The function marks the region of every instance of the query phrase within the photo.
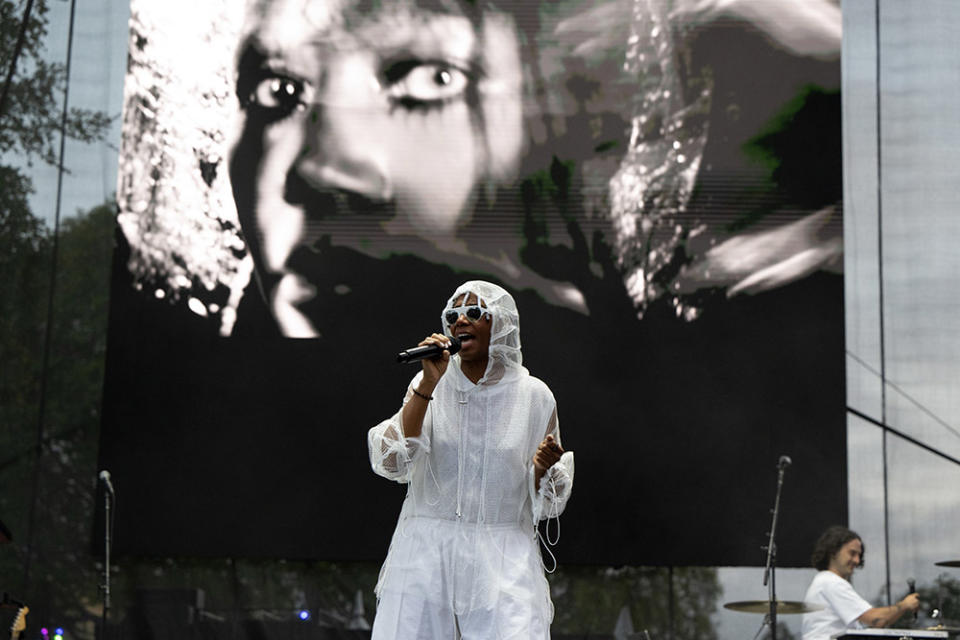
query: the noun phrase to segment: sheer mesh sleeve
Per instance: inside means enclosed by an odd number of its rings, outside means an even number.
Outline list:
[[[540,482],[540,487],[534,498],[534,509],[538,520],[558,517],[564,510],[572,491],[574,475],[574,455],[572,451],[566,451],[557,462],[546,471]]]
[[[531,480],[533,506],[535,522],[549,518],[557,518],[563,511],[572,492],[574,476],[574,455],[572,451],[565,451],[559,460],[546,471],[540,481],[539,491],[536,489],[535,480]],[[556,412],[554,410],[547,433],[554,436],[555,441],[562,446]],[[533,466],[531,463],[532,478],[536,478],[533,474]]]
[[[400,410],[391,417],[370,429],[367,436],[369,457],[372,469],[376,474],[400,483],[410,482],[415,461],[430,450],[429,434],[430,410],[425,414],[423,428],[419,437],[404,437],[402,426],[402,406]],[[403,402],[404,406],[413,394],[413,389],[418,381],[415,377],[407,389]]]

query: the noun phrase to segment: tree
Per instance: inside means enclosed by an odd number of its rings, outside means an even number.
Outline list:
[[[23,525],[28,519],[33,474],[32,447],[36,441],[37,401],[43,337],[44,317],[43,303],[48,284],[48,235],[41,221],[30,214],[27,203],[30,188],[29,179],[13,168],[0,166],[0,302],[0,392],[0,488],[0,516],[13,534],[15,544],[0,546],[0,590],[22,597],[20,579],[23,572],[24,548],[21,543],[26,532]]]
[[[57,165],[56,144],[59,139],[62,111],[62,96],[66,81],[66,67],[63,63],[46,61],[43,56],[48,30],[48,0],[34,0],[29,15],[22,47],[18,52],[17,47],[24,11],[14,0],[0,0],[0,62],[5,77],[16,55],[16,66],[3,111],[0,115],[0,154],[12,154],[25,157],[28,163],[36,157],[52,165]],[[71,108],[66,119],[65,132],[68,137],[85,142],[101,140],[110,122],[109,116],[102,112],[76,108]]]
[[[960,622],[960,580],[942,573],[933,584],[920,586],[917,590],[921,603],[921,612],[932,613],[933,610],[937,610],[939,614],[930,618],[930,624],[942,624],[955,628]]]
[[[670,569],[651,567],[561,567],[549,577],[556,614],[552,630],[573,636],[608,633],[614,628],[620,610],[627,605],[635,628],[646,630],[655,638],[694,638],[710,640],[717,636],[710,618],[714,612],[721,592],[716,569],[692,567]]]
[[[5,277],[0,280],[0,356],[4,363],[0,379],[0,486],[10,489],[0,493],[0,512],[14,535],[14,544],[0,551],[1,589],[30,604],[32,620],[51,620],[72,632],[71,637],[90,637],[97,617],[98,579],[90,551],[105,346],[109,277],[114,235],[114,204],[104,205],[65,221],[59,240],[59,265],[56,275],[49,362],[46,374],[44,436],[38,447],[37,425],[42,356],[47,320],[47,296],[52,243],[48,232],[23,206],[7,208],[7,198],[1,196],[4,209],[0,213],[0,267]],[[23,584],[31,508],[35,510],[30,553],[30,584]],[[0,167],[0,176],[10,179],[11,169]],[[34,472],[40,473],[34,493]]]
[[[28,399],[32,398],[39,360],[37,356],[42,345],[42,332],[36,331],[42,324],[43,309],[37,302],[38,293],[46,291],[48,276],[43,256],[46,252],[48,237],[41,221],[32,215],[28,209],[27,198],[31,190],[29,179],[13,168],[0,166],[0,273],[4,274],[0,281],[0,359],[4,364],[0,373],[0,420],[4,424],[34,423],[35,412],[29,415],[22,413],[29,405]]]
[[[0,125],[0,289],[0,481],[0,512],[14,535],[14,543],[0,550],[0,588],[31,603],[33,617],[54,611],[65,627],[92,618],[83,601],[96,600],[96,579],[90,580],[92,565],[88,553],[92,487],[83,485],[83,477],[94,477],[106,319],[106,305],[114,206],[102,207],[66,223],[60,239],[60,262],[52,321],[49,302],[55,237],[29,209],[28,198],[35,188],[23,169],[37,159],[55,166],[61,134],[86,143],[102,139],[111,119],[103,112],[73,108],[62,118],[67,76],[65,64],[44,59],[48,30],[48,0],[0,0],[0,75],[5,79]],[[24,584],[25,569],[33,562],[30,585]],[[45,350],[49,368],[44,372]],[[50,344],[46,332],[51,321]]]

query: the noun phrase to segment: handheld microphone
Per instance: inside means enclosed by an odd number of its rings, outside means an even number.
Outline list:
[[[115,494],[111,481],[111,476],[108,470],[102,470],[99,474],[99,479],[103,481],[107,490],[111,494]]]
[[[461,348],[461,343],[459,339],[455,337],[450,337],[450,347],[444,347],[437,345],[430,345],[414,347],[401,352],[397,356],[397,363],[405,363],[416,362],[425,359],[432,359],[441,356],[445,349],[452,355],[456,354]]]
[[[915,579],[911,577],[907,579],[908,587],[909,594],[916,593],[916,583]],[[918,611],[915,610],[912,615],[913,621],[917,620],[918,615]]]
[[[782,469],[787,467],[791,465],[792,461],[790,457],[786,455],[781,455],[778,461],[778,468]]]

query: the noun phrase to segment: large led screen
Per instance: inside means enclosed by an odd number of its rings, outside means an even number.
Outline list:
[[[839,8],[834,2],[590,1],[324,0],[133,0],[118,191],[119,227],[112,296],[100,465],[112,472],[119,499],[114,540],[121,553],[376,560],[385,555],[404,489],[371,473],[365,431],[396,411],[417,365],[397,365],[395,354],[439,329],[440,310],[455,287],[470,278],[494,281],[512,292],[519,306],[524,365],[556,395],[564,444],[578,460],[574,494],[561,521],[560,562],[666,565],[762,565],[780,455],[790,456],[781,498],[779,563],[801,567],[819,530],[846,519],[841,216]]]

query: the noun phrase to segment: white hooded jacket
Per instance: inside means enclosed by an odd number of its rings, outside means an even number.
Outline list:
[[[535,489],[533,457],[540,442],[550,433],[560,443],[555,399],[547,386],[522,367],[517,308],[511,296],[500,286],[473,280],[456,289],[447,306],[463,294],[474,293],[492,316],[489,360],[485,375],[475,385],[461,372],[459,356],[454,356],[434,391],[418,438],[404,438],[400,411],[368,432],[368,445],[372,469],[381,476],[410,485],[377,587],[378,598],[413,588],[423,591],[429,599],[449,604],[457,614],[477,609],[494,610],[504,602],[529,602],[550,624],[552,607],[540,556],[536,522],[561,515],[573,487],[574,453],[567,451],[542,477],[539,490]],[[423,374],[416,375],[406,390],[404,404],[410,399]]]

